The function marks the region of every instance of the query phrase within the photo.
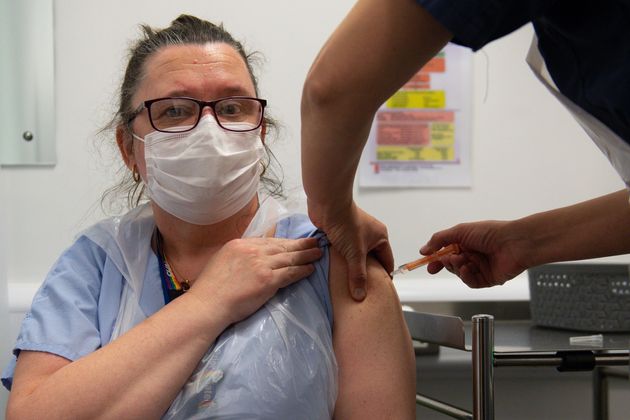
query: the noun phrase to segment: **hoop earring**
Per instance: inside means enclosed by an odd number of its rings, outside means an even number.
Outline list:
[[[136,165],[135,164],[132,170],[132,178],[135,183],[140,183],[141,179],[138,169]]]

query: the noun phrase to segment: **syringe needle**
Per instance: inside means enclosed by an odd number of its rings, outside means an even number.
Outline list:
[[[449,254],[460,254],[460,248],[458,244],[451,244],[434,253],[414,261],[401,265],[397,269],[390,273],[390,276],[394,276],[397,274],[402,274],[420,267],[434,261],[438,260],[439,258]]]
[[[409,270],[406,269],[404,265],[402,266],[401,266],[389,274],[392,276],[392,277],[398,274],[403,274],[409,271]]]

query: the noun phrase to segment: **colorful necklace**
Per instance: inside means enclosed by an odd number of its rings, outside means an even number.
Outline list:
[[[181,276],[177,276],[175,271],[167,259],[163,247],[163,239],[159,231],[156,228],[156,247],[157,255],[160,267],[160,274],[162,281],[163,291],[166,304],[167,303],[180,296],[191,287],[190,286],[189,282]]]

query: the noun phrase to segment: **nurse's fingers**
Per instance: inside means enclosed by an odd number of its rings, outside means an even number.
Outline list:
[[[460,277],[467,286],[471,288],[480,288],[485,287],[486,282],[482,275],[474,264],[467,264],[462,266],[460,270]]]
[[[434,262],[429,263],[427,267],[427,270],[429,274],[435,274],[441,271],[444,267],[444,266],[441,262],[437,261],[432,261]]]
[[[381,264],[388,274],[394,270],[394,260],[393,251],[390,244],[388,240],[382,240],[371,252]]]
[[[459,267],[465,263],[466,259],[462,255],[456,254],[452,254],[441,257],[439,260],[439,263],[450,272],[458,275]]]
[[[484,254],[474,253],[469,254],[469,261],[460,268],[460,276],[467,285],[472,288],[484,288],[493,286],[492,268],[488,260]]]
[[[461,237],[457,234],[458,230],[461,225],[458,225],[453,227],[434,233],[431,237],[428,242],[421,247],[419,251],[422,255],[429,255],[452,243],[461,243]]]

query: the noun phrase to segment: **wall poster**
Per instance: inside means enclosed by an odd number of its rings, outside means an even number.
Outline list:
[[[398,91],[381,106],[377,112],[359,165],[359,187],[469,187],[471,183],[470,148],[471,139],[472,75],[472,53],[469,49],[449,44],[433,58]]]

